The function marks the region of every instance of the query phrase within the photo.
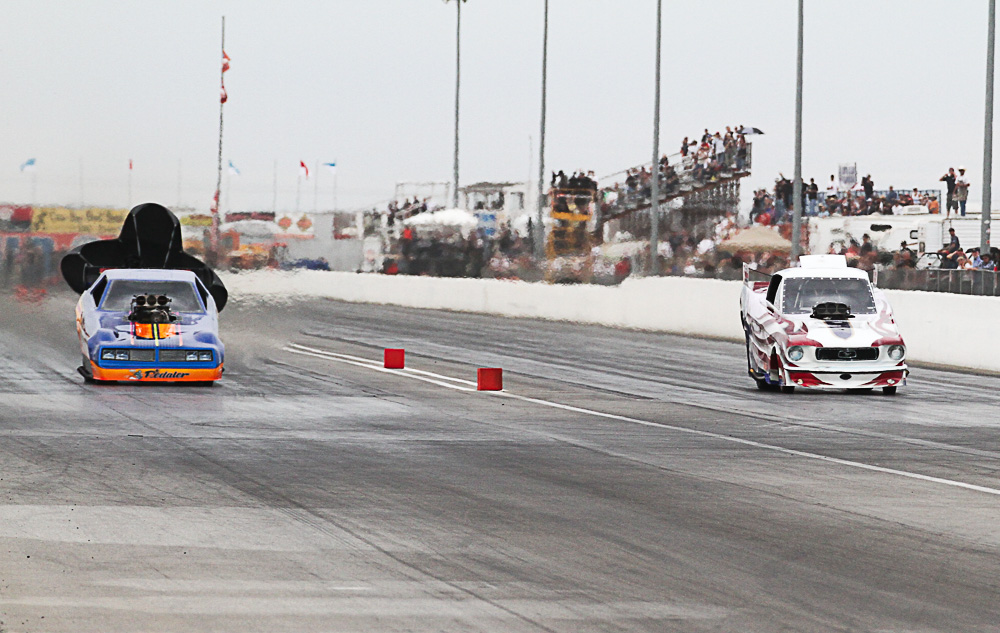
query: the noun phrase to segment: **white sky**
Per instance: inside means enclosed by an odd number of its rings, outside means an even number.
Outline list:
[[[225,157],[242,169],[229,190],[231,209],[271,209],[273,163],[278,160],[278,208],[295,209],[298,162],[338,161],[339,206],[354,209],[391,198],[396,181],[452,179],[455,5],[433,0],[278,2],[195,1],[153,2],[7,0],[0,28],[0,201],[30,203],[36,177],[38,203],[80,204],[97,204],[127,204],[128,158],[134,159],[132,202],[177,203],[179,162],[182,204],[207,209],[214,189],[217,146],[220,15],[227,15],[226,48],[234,64],[227,74]],[[987,0],[806,1],[804,175],[824,184],[840,162],[857,162],[860,174],[871,173],[878,188],[934,187],[948,166],[965,165],[973,182],[969,206],[978,210],[981,198]],[[754,173],[745,186],[771,186],[778,172],[793,172],[795,0],[664,1],[664,36],[662,150],[674,154],[682,137],[741,123],[765,130],[754,146]],[[651,149],[655,0],[550,0],[549,98],[546,165],[550,169],[592,169],[603,176],[650,159]],[[543,0],[470,0],[463,8],[461,182],[523,180],[532,175],[529,136],[537,153]],[[333,177],[320,172],[320,208],[331,206]],[[301,210],[313,209],[313,180],[302,185]],[[33,156],[39,165],[34,175],[19,172],[18,165]]]

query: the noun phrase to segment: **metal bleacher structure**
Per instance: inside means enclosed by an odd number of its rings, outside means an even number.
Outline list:
[[[672,182],[661,175],[659,216],[668,220],[660,226],[676,228],[690,227],[700,222],[715,220],[729,212],[738,212],[740,199],[740,180],[749,175],[752,163],[752,144],[748,142],[745,159],[738,168],[735,156],[728,156],[722,165],[712,161],[712,169],[699,168],[693,152],[683,158],[679,153],[666,157],[677,178]],[[649,214],[640,212],[651,208],[651,187],[647,184],[629,188],[624,184],[629,173],[638,170],[650,170],[651,164],[647,163],[601,178],[602,197],[599,226],[611,224],[615,231],[626,231],[634,235],[646,235],[650,228]]]

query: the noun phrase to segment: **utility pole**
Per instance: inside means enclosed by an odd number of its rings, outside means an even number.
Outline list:
[[[276,213],[277,191],[277,186],[278,160],[274,158],[273,169],[272,210],[272,213]]]
[[[219,137],[217,159],[217,180],[211,212],[210,245],[210,253],[208,258],[210,265],[214,265],[218,262],[219,238],[219,211],[222,175],[223,133],[223,119],[224,105],[228,99],[224,84],[224,74],[227,69],[225,47],[225,19],[223,15],[221,20],[220,67],[220,100]]]
[[[454,141],[453,177],[452,196],[452,207],[458,207],[459,169],[459,127],[460,85],[460,44],[461,22],[461,5],[467,0],[456,0],[457,11],[456,32],[456,63],[455,86],[455,118]]]
[[[989,253],[990,246],[991,218],[991,197],[993,122],[994,70],[995,30],[995,0],[989,0],[989,12],[987,54],[984,149],[983,170],[983,198],[981,216],[981,240],[980,247],[983,254]]]
[[[543,52],[542,59],[540,134],[537,192],[537,215],[533,233],[535,253],[539,261],[544,255],[544,218],[546,207],[546,202],[544,190],[545,186],[545,143],[547,96],[547,57],[549,0],[544,0]]]
[[[792,245],[790,255],[792,262],[797,262],[801,252],[802,196],[802,113],[803,91],[803,33],[804,29],[803,10],[803,0],[798,0],[797,72],[796,79],[795,151],[794,163]]]
[[[657,0],[655,77],[653,139],[653,149],[650,214],[651,229],[649,242],[650,256],[649,275],[654,276],[659,275],[658,254],[659,212],[659,146],[660,122],[661,70],[661,43],[662,21],[662,0]]]

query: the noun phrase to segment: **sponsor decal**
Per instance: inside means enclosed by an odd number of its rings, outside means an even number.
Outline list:
[[[149,370],[134,370],[129,376],[128,380],[157,379],[177,379],[184,378],[190,375],[190,372],[170,371],[161,371],[157,369],[153,369]]]
[[[128,210],[126,209],[98,208],[94,207],[82,209],[71,209],[63,207],[42,207],[34,209],[31,225],[31,231],[39,233],[81,233],[97,235],[117,235]]]

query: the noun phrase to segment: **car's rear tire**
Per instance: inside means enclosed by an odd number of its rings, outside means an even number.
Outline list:
[[[769,391],[771,386],[765,380],[761,379],[754,378],[755,383],[758,390],[765,391]]]
[[[891,396],[896,395],[897,391],[897,386],[887,386],[882,388],[883,395]]]

